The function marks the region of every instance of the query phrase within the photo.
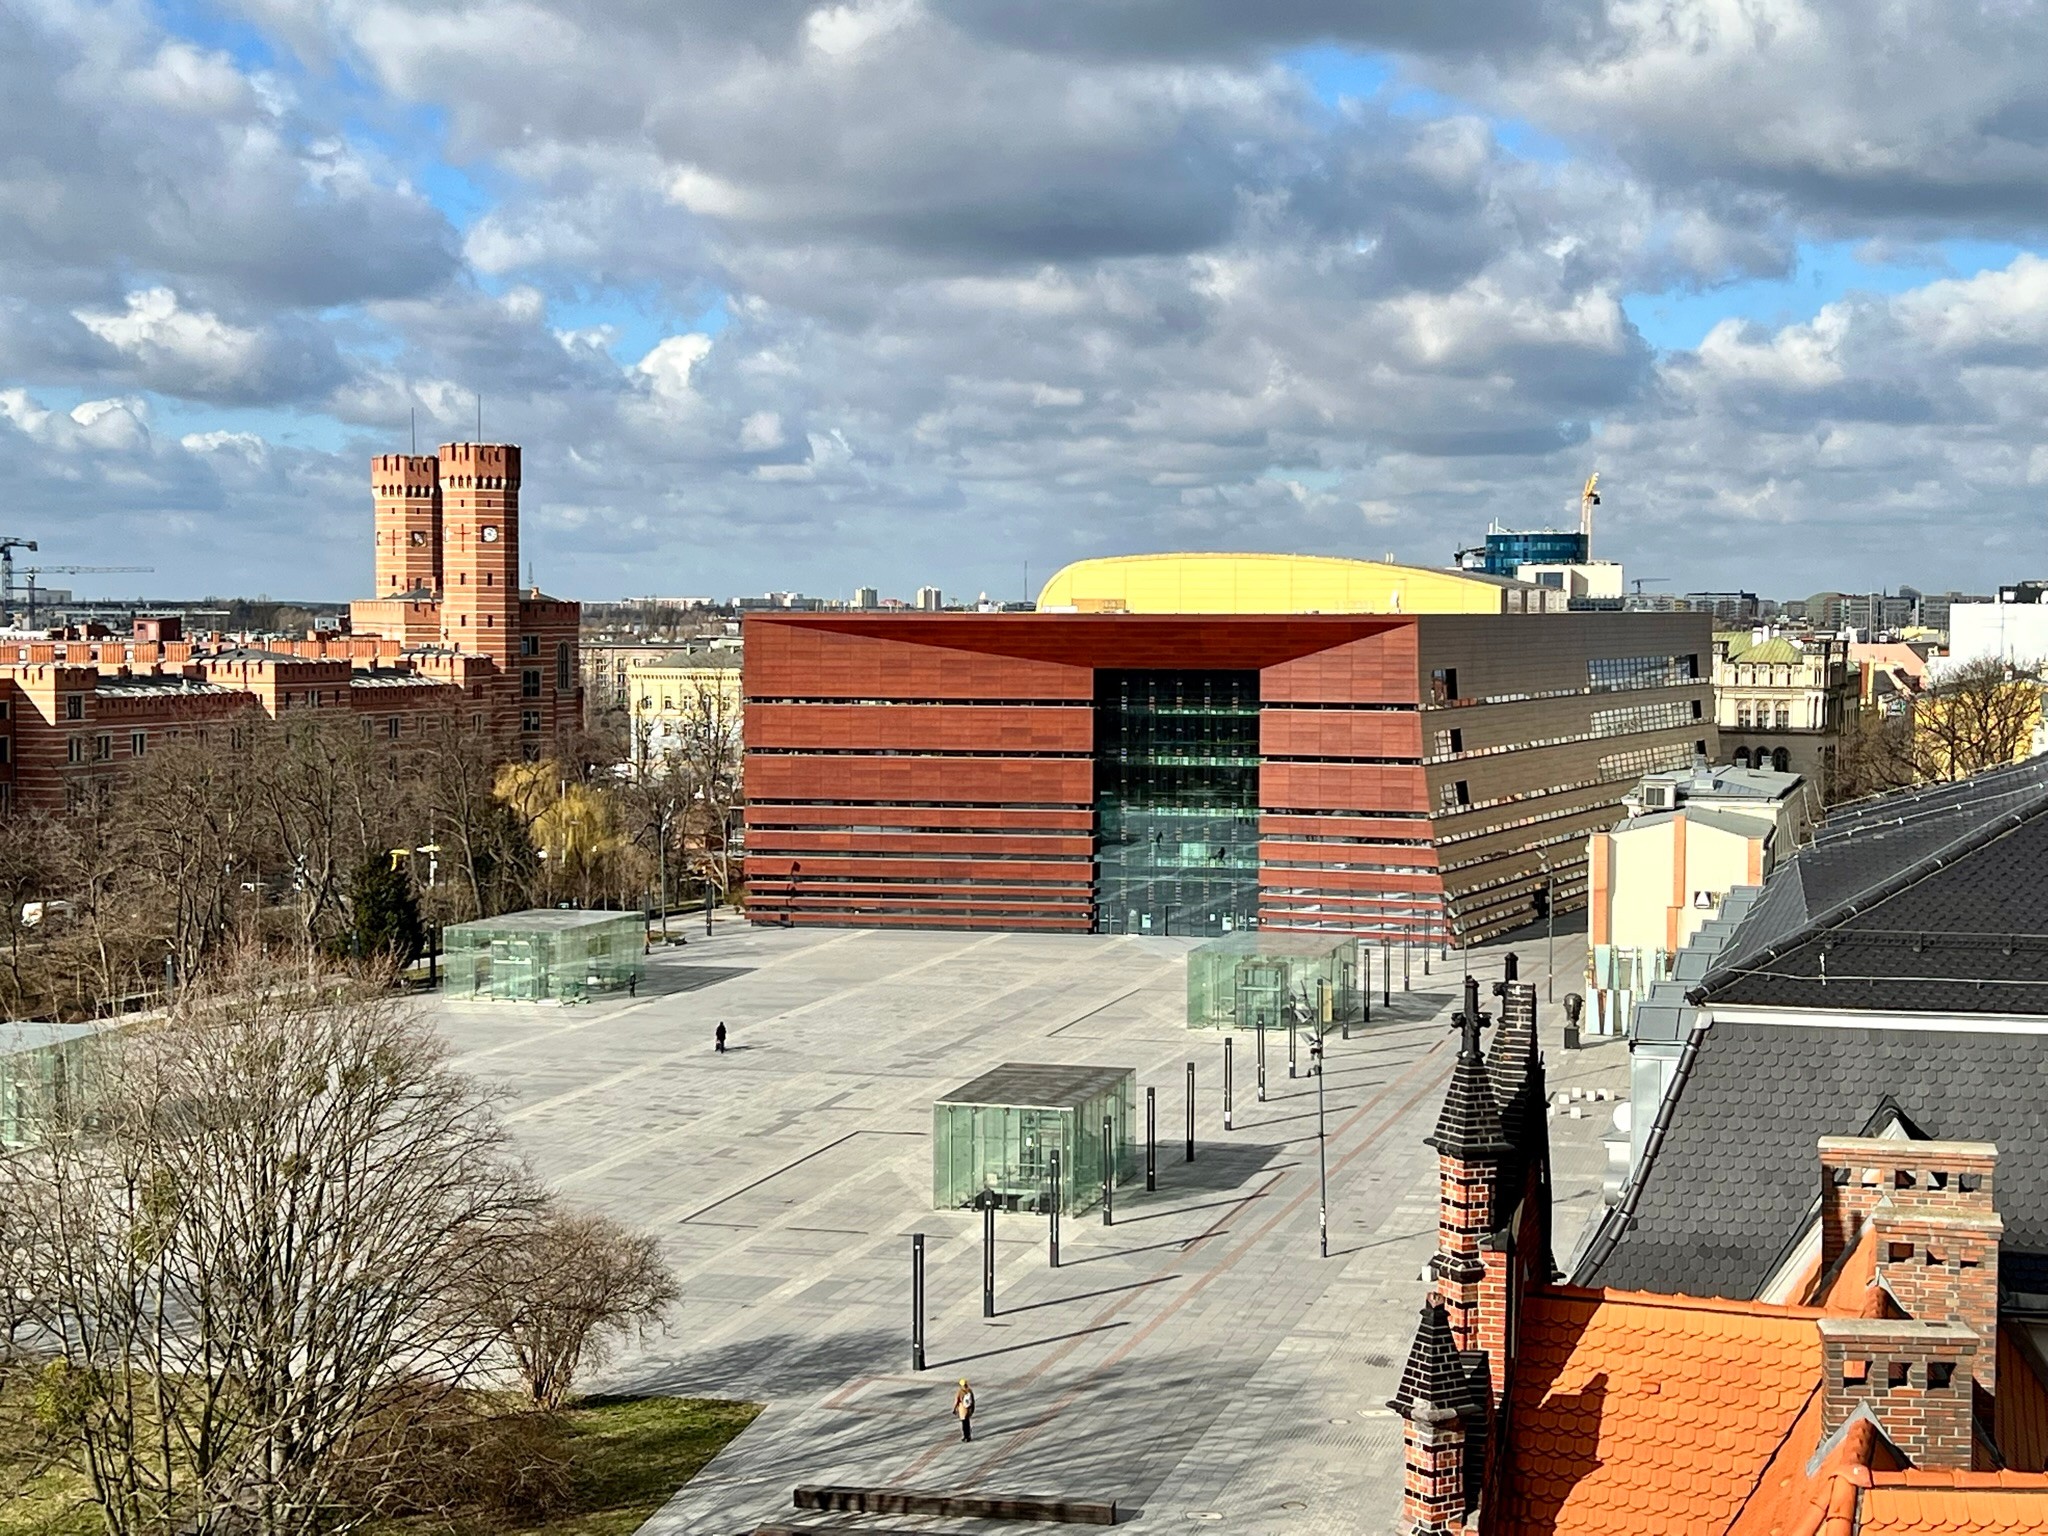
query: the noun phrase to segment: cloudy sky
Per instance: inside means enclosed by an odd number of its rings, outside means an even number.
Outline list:
[[[154,565],[155,576],[77,577],[80,590],[347,596],[369,584],[367,455],[473,433],[526,445],[528,546],[544,586],[578,597],[941,586],[1013,597],[1072,557],[1173,547],[1294,549],[1440,563],[1494,519],[1525,527],[1570,520],[1584,475],[1603,472],[1601,552],[1679,588],[1964,587],[2048,572],[2042,504],[2048,485],[2048,6],[2019,0],[785,0],[0,0],[0,531],[40,538],[44,561]]]

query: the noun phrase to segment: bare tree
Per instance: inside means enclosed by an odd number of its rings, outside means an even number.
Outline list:
[[[564,1406],[581,1372],[605,1360],[611,1346],[634,1331],[654,1325],[681,1294],[652,1237],[635,1234],[609,1218],[549,1204],[515,1243],[494,1244],[485,1260],[468,1267],[475,1288],[470,1304],[490,1323],[534,1406],[552,1410]]]
[[[2019,666],[1995,657],[1983,657],[1952,668],[1912,707],[1911,752],[1917,777],[1923,780],[1956,780],[2024,758],[2042,721],[2043,675],[2039,666]]]
[[[0,1208],[30,1212],[32,1294],[53,1364],[42,1373],[38,1393],[111,1536],[252,1531],[268,1536],[347,1530],[367,1515],[347,1494],[375,1482],[403,1437],[364,1435],[365,1425],[426,1409],[476,1376],[493,1337],[462,1301],[537,1203],[531,1183],[508,1157],[485,1097],[449,1067],[436,1040],[381,991],[328,977],[311,986],[253,958],[222,970],[216,986],[188,989],[165,1024],[116,1035],[98,1057],[91,1128],[0,1161]]]
[[[1848,711],[1837,753],[1831,789],[1833,801],[1845,801],[1908,786],[1916,782],[1911,716],[1904,714],[1886,716],[1874,707],[1866,706]]]

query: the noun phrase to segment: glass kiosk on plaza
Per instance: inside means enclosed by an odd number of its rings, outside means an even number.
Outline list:
[[[999,1209],[1044,1212],[1050,1204],[1050,1152],[1060,1153],[1062,1213],[1083,1211],[1099,1206],[1105,1160],[1119,1186],[1134,1175],[1140,1154],[1134,1136],[1136,1073],[1131,1068],[1006,1063],[936,1101],[933,1113],[934,1209],[974,1208],[979,1198],[992,1193]],[[1104,1118],[1111,1122],[1111,1146],[1104,1152]]]
[[[1310,1029],[1358,1022],[1363,1015],[1357,939],[1264,929],[1237,933],[1202,944],[1188,953],[1188,1023],[1190,1028],[1284,1028],[1291,1023]]]
[[[580,1001],[594,994],[627,990],[642,974],[646,934],[646,916],[640,912],[532,909],[446,927],[443,931],[444,994],[448,997],[506,1001]]]

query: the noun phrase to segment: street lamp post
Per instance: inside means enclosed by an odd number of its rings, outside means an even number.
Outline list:
[[[1325,1137],[1323,1067],[1324,1050],[1322,1036],[1320,1030],[1311,1042],[1310,1049],[1312,1068],[1317,1084],[1318,1110],[1319,1212],[1319,1233],[1320,1255],[1326,1259],[1329,1255],[1328,1244],[1327,1169]]]

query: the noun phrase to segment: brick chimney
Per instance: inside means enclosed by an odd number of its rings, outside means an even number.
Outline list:
[[[1820,1317],[1817,1321],[1823,1348],[1823,1437],[1838,1431],[1859,1407],[1867,1407],[1888,1439],[1918,1468],[1967,1469],[1972,1465],[1973,1366],[1981,1351],[1976,1333],[1960,1323],[1912,1319]]]
[[[1477,981],[1467,978],[1465,1009],[1454,1016],[1463,1038],[1434,1134],[1426,1140],[1439,1154],[1439,1219],[1437,1252],[1431,1261],[1431,1273],[1458,1349],[1473,1350],[1483,1348],[1479,1312],[1485,1269],[1480,1246],[1492,1229],[1496,1189],[1501,1161],[1511,1153],[1478,1039],[1487,1019],[1477,1008]]]
[[[1464,1531],[1480,1469],[1474,1464],[1482,1441],[1484,1406],[1477,1400],[1466,1363],[1460,1357],[1444,1303],[1433,1294],[1425,1304],[1399,1388],[1388,1404],[1404,1421],[1404,1482],[1401,1529],[1411,1536],[1453,1536]]]
[[[1819,1143],[1822,1170],[1823,1269],[1852,1244],[1864,1220],[1871,1222],[1877,1277],[1904,1313],[1924,1323],[1951,1323],[1966,1327],[1976,1339],[1974,1377],[1988,1391],[1995,1390],[1999,1242],[2004,1228],[1993,1201],[1997,1147],[1983,1142],[1826,1137]]]

